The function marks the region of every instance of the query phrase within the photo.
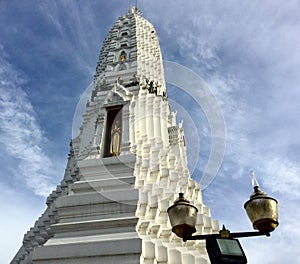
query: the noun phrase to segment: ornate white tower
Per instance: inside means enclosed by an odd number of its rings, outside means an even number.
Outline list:
[[[176,124],[175,114],[171,112],[167,97],[161,53],[155,29],[138,11],[134,10],[118,19],[109,32],[103,44],[96,70],[91,98],[87,106],[79,136],[72,140],[68,163],[63,180],[56,190],[48,197],[46,210],[24,237],[23,245],[11,263],[112,263],[167,263],[171,264],[182,263],[209,263],[205,247],[205,242],[191,241],[184,243],[172,233],[166,210],[177,197],[179,191],[184,192],[186,198],[194,202],[199,210],[197,227],[198,233],[211,233],[219,230],[217,222],[212,220],[208,208],[202,204],[201,190],[198,183],[191,179],[188,171],[183,127]]]

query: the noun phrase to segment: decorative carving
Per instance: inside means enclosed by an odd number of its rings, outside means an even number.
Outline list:
[[[106,98],[104,105],[104,107],[115,105],[123,105],[124,103],[124,102],[123,98],[116,93],[112,91],[111,92],[108,97],[109,98]]]
[[[146,87],[150,94],[151,93],[154,93],[156,96],[158,91],[159,86],[157,82],[155,82],[152,80],[146,79]]]
[[[121,62],[121,63],[118,69],[120,71],[126,70],[127,68],[125,64],[126,63]]]

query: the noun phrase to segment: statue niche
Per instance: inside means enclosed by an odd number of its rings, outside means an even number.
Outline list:
[[[107,108],[106,132],[106,133],[104,149],[103,157],[119,156],[117,155],[119,155],[121,151],[122,129],[122,107],[120,106],[113,106],[115,107],[111,107]]]
[[[126,70],[127,68],[125,64],[125,63],[127,59],[127,55],[125,51],[122,51],[119,57],[119,62],[120,64],[118,68],[118,71]]]
[[[111,135],[110,150],[110,154],[113,156],[118,156],[120,152],[121,134],[121,128],[119,127],[119,123],[120,122],[116,121],[111,131]]]

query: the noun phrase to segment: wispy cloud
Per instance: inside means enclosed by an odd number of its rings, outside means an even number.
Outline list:
[[[299,75],[295,75],[295,69],[299,67],[300,57],[299,34],[296,33],[300,25],[299,21],[294,14],[300,4],[293,0],[288,5],[279,5],[279,1],[269,1],[262,3],[258,1],[245,4],[233,1],[223,2],[218,5],[210,4],[199,4],[193,3],[185,5],[176,12],[176,16],[168,16],[168,24],[162,26],[169,37],[174,37],[173,33],[178,32],[175,39],[179,52],[184,59],[209,85],[221,105],[224,115],[227,133],[227,154],[225,159],[229,162],[222,167],[229,172],[235,171],[235,177],[242,177],[251,166],[258,169],[267,182],[271,182],[269,186],[273,191],[280,191],[276,186],[279,178],[283,186],[295,185],[293,193],[300,188],[300,184],[295,176],[299,173],[298,158],[300,153],[297,149],[299,134],[299,108],[296,103],[300,100],[299,86],[300,80]],[[179,18],[183,23],[175,23]],[[189,16],[182,19],[185,15],[188,11]],[[293,55],[291,59],[291,50]]]
[[[299,8],[299,2],[293,1],[283,5],[278,1],[255,1],[244,3],[236,1],[226,1],[218,5],[192,1],[192,8],[186,5],[167,17],[167,23],[161,25],[167,45],[166,54],[177,52],[183,64],[188,65],[206,81],[220,104],[223,112],[226,126],[227,149],[222,167],[214,182],[204,192],[204,202],[210,204],[213,217],[220,218],[220,224],[224,223],[234,230],[241,230],[251,228],[242,206],[251,193],[249,169],[254,169],[263,191],[279,201],[279,227],[270,240],[263,238],[242,240],[249,262],[256,263],[293,263],[299,258],[298,249],[299,242],[293,228],[299,221],[297,205],[299,201],[300,179],[299,123],[300,77],[297,71],[300,65],[299,27],[300,21],[295,13]],[[261,248],[257,248],[257,243],[263,243]],[[199,140],[202,149],[203,141]],[[170,46],[174,50],[168,50]]]
[[[282,195],[288,193],[291,195],[288,199],[299,199],[300,180],[299,177],[300,171],[300,167],[296,158],[299,154],[298,150],[294,149],[300,143],[291,134],[292,129],[298,126],[298,122],[286,124],[283,120],[293,120],[296,116],[298,110],[292,111],[286,111],[286,107],[291,110],[289,103],[293,101],[293,97],[277,106],[274,103],[281,98],[282,91],[274,91],[273,105],[270,101],[266,104],[272,107],[268,109],[264,109],[264,105],[251,106],[245,99],[237,97],[242,92],[238,87],[239,81],[233,79],[229,80],[223,77],[219,74],[215,74],[215,79],[210,80],[210,85],[220,100],[227,127],[227,153],[223,168],[223,172],[227,174],[231,172],[234,179],[244,177],[249,173],[249,169],[254,169],[258,171],[260,182],[272,192]],[[253,87],[249,84],[245,88],[250,89]],[[232,86],[237,86],[236,90],[231,89]],[[298,133],[296,129],[295,136]]]
[[[45,196],[55,187],[51,181],[51,175],[53,168],[51,161],[43,149],[47,140],[44,136],[38,124],[34,110],[26,94],[21,87],[25,80],[7,61],[2,47],[0,45],[0,134],[0,141],[5,147],[7,154],[18,160],[19,165],[18,170],[20,178],[24,178],[25,184],[38,195]]]
[[[44,16],[45,22],[51,31],[55,32],[55,37],[51,41],[50,50],[53,52],[69,58],[78,68],[86,72],[91,76],[94,74],[95,64],[94,59],[91,64],[91,58],[98,58],[94,55],[99,51],[99,43],[97,40],[104,37],[108,28],[99,33],[98,21],[93,12],[91,12],[92,7],[90,2],[84,2],[84,4],[79,3],[71,5],[66,1],[52,3],[44,1],[39,3],[39,9]],[[94,35],[93,33],[98,31],[99,35]]]

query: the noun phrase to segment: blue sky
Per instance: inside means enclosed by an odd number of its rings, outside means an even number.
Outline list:
[[[218,174],[213,181],[203,192],[204,201],[211,209],[212,216],[233,231],[250,230],[251,226],[244,212],[243,205],[252,191],[249,173],[250,169],[254,169],[262,189],[279,201],[280,225],[270,238],[249,238],[240,240],[247,255],[250,264],[263,263],[300,263],[298,246],[300,233],[296,226],[300,222],[299,193],[300,184],[299,149],[300,127],[299,117],[300,85],[300,28],[300,1],[244,1],[230,0],[224,1],[184,0],[163,1],[140,1],[139,5],[144,17],[156,26],[164,59],[182,64],[195,72],[205,81],[222,109],[226,128],[226,146],[224,159]],[[0,163],[1,209],[2,243],[1,263],[7,263],[17,251],[26,232],[45,208],[45,197],[63,177],[72,131],[73,116],[80,97],[92,80],[102,42],[111,26],[119,16],[127,13],[133,1],[112,0],[108,1],[35,1],[31,0],[23,1],[0,1]],[[169,87],[168,93],[170,100],[186,109],[200,134],[200,155],[193,177],[199,180],[209,153],[210,136],[209,127],[203,114],[191,107],[193,99],[189,96],[177,97],[176,88]],[[193,140],[188,138],[189,122],[184,122],[190,154]],[[185,115],[179,111],[179,119]]]

